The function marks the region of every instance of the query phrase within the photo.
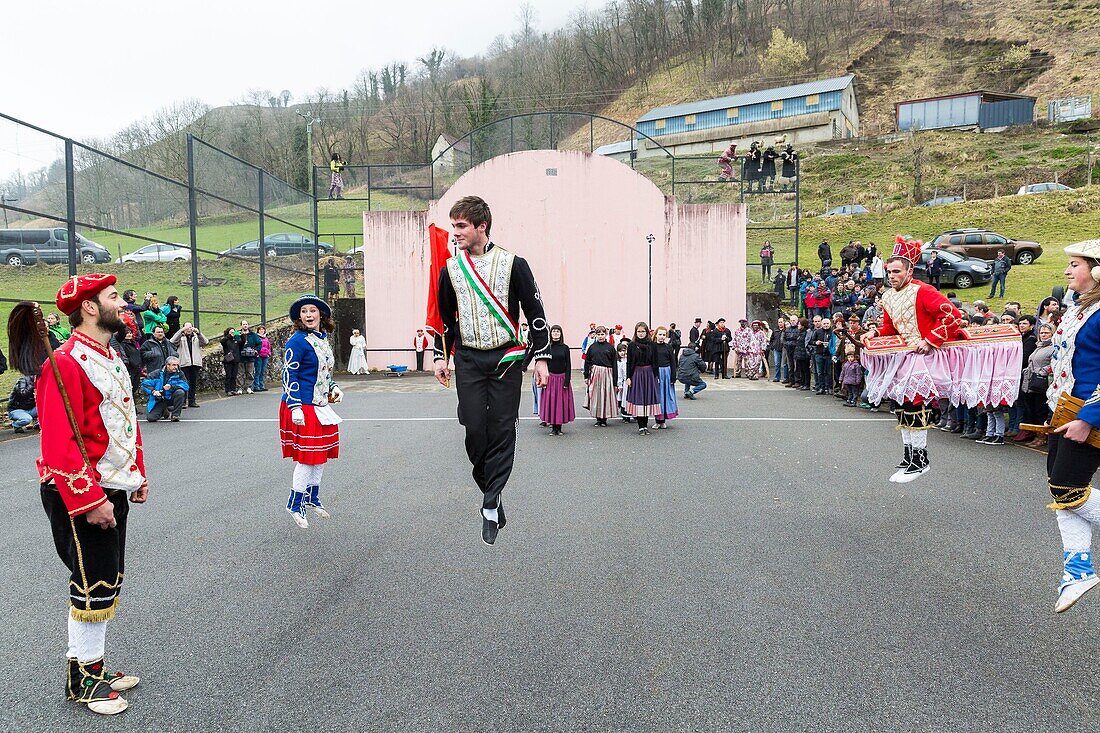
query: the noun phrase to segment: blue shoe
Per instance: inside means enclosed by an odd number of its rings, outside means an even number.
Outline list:
[[[1088,591],[1097,585],[1100,581],[1094,572],[1090,550],[1070,551],[1064,552],[1064,574],[1061,583],[1058,588],[1058,595],[1055,607],[1055,612],[1060,613],[1068,609]]]
[[[286,508],[291,515],[296,525],[301,528],[308,528],[308,524],[303,507],[303,502],[305,494],[291,489]]]
[[[317,515],[321,518],[329,518],[331,515],[323,505],[319,497],[319,485],[307,486],[307,491],[306,498],[303,505],[312,508]]]

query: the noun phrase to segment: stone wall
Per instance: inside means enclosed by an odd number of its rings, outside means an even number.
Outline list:
[[[212,338],[204,350],[203,361],[203,368],[200,374],[199,389],[201,393],[222,393],[224,389],[225,369],[222,361],[223,351],[221,344],[222,338]],[[272,346],[272,354],[266,372],[266,383],[272,388],[280,383],[283,364],[283,356],[285,344],[293,332],[294,326],[285,319],[281,321],[270,322],[267,326],[267,334]]]

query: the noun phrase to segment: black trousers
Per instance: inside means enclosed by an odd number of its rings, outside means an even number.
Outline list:
[[[225,375],[224,384],[225,392],[228,394],[237,390],[237,382],[239,367],[239,362],[224,362]]]
[[[715,378],[726,378],[727,374],[727,363],[730,351],[727,349],[723,349],[717,356],[715,363],[715,369],[714,374]]]
[[[416,351],[416,371],[424,371],[424,351]]]
[[[801,387],[810,388],[810,359],[795,359],[795,383],[800,385]]]
[[[1100,449],[1085,443],[1079,443],[1066,439],[1062,435],[1051,433],[1048,438],[1047,472],[1051,493],[1056,502],[1072,502],[1079,496],[1084,496],[1083,489],[1089,486],[1100,464]]]
[[[188,404],[193,405],[197,404],[197,396],[199,389],[199,378],[201,367],[197,366],[188,366],[181,369],[189,385],[189,391],[187,397]]]
[[[166,417],[179,417],[182,412],[186,399],[186,393],[181,390],[173,390],[169,397],[156,400],[152,409],[148,411],[147,420],[150,422],[155,422]]]
[[[98,622],[108,620],[113,617],[123,579],[126,529],[129,505],[126,491],[107,490],[108,500],[114,507],[116,527],[105,530],[88,522],[85,515],[70,517],[58,491],[51,486],[41,486],[40,491],[42,503],[50,523],[56,551],[70,572],[69,591],[73,618],[80,621]]]
[[[515,455],[522,376],[522,366],[514,363],[499,377],[498,363],[507,349],[503,347],[487,352],[460,347],[455,350],[455,381],[458,398],[458,419],[466,429],[465,448],[472,467],[472,476],[483,493],[483,509],[497,509],[501,494],[511,474]]]

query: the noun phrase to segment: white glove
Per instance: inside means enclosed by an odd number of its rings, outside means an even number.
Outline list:
[[[337,385],[333,384],[330,386],[329,397],[330,403],[338,403],[342,402],[343,397],[343,393]]]
[[[299,407],[296,407],[291,410],[291,419],[293,424],[301,426],[305,426],[305,419],[303,410]]]

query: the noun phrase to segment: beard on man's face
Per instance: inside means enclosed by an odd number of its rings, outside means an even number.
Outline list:
[[[105,307],[101,305],[99,311],[96,321],[97,328],[106,331],[114,333],[124,328],[124,324],[117,310]]]

